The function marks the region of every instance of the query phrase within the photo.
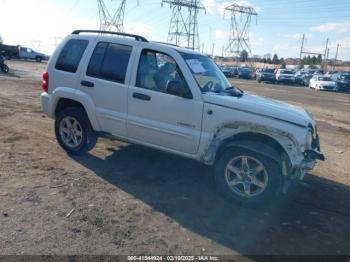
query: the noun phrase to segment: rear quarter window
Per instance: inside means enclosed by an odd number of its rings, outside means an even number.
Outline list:
[[[84,53],[89,42],[88,40],[74,39],[68,41],[62,50],[57,60],[55,67],[58,71],[59,70],[72,73],[76,73],[77,70],[82,57]]]

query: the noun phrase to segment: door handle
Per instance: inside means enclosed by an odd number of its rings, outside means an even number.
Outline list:
[[[89,81],[84,81],[86,80],[82,81],[79,83],[83,86],[88,87],[92,87],[90,88],[94,87],[94,83],[93,83]]]
[[[133,97],[136,99],[138,99],[146,101],[150,101],[151,99],[151,97],[147,95],[139,93],[133,93]]]

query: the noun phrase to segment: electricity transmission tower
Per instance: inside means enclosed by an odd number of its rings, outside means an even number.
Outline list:
[[[162,0],[162,7],[164,3],[169,4],[171,9],[172,9],[172,13],[168,35],[167,42],[175,44],[180,46],[189,48],[195,50],[199,50],[199,44],[198,21],[198,14],[199,10],[206,10],[204,6],[202,5],[200,0]]]
[[[251,50],[249,40],[249,34],[252,16],[257,16],[257,13],[253,7],[249,7],[243,6],[236,4],[231,4],[224,9],[225,13],[230,11],[230,18],[231,22],[230,27],[230,36],[228,44],[226,48],[226,54],[239,56],[241,51],[245,50],[251,53]]]
[[[114,13],[110,11],[106,4],[104,0],[97,0],[99,12],[100,22],[100,30],[105,31],[106,31],[124,32],[124,18],[125,12],[126,0],[122,0],[119,6]],[[110,2],[114,2],[115,1],[111,0]]]

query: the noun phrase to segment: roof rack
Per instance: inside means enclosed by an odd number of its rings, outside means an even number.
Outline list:
[[[145,38],[141,36],[132,34],[117,32],[108,31],[94,30],[76,30],[71,33],[78,36],[80,33],[93,33],[106,34],[117,35],[122,36],[135,38],[135,40],[144,42],[148,42],[149,41]]]
[[[175,44],[164,42],[157,41],[153,41],[151,42],[156,43],[166,45],[177,47],[181,47]]]

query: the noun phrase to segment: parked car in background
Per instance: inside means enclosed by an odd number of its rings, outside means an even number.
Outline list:
[[[5,58],[9,60],[13,58],[18,58],[19,56],[19,52],[20,46],[7,45],[1,44],[0,45],[0,52]]]
[[[249,79],[253,78],[252,77],[252,70],[250,68],[244,67],[239,67],[238,70],[238,78]]]
[[[228,67],[221,67],[221,70],[226,77],[232,77],[231,74],[231,69]]]
[[[309,86],[310,80],[313,76],[313,75],[308,74],[304,74],[301,79],[301,84],[305,86]]]
[[[332,79],[337,85],[339,91],[346,92],[350,92],[350,73],[337,73],[332,75]]]
[[[276,73],[276,81],[278,82],[295,83],[295,72],[291,70],[285,69],[278,69]]]
[[[303,80],[305,75],[308,75],[308,72],[304,70],[298,70],[295,74],[295,82],[298,84],[303,85]]]
[[[312,88],[316,90],[337,91],[337,87],[336,82],[332,81],[331,77],[324,75],[315,75],[310,79],[309,88]]]
[[[24,59],[34,60],[38,62],[39,62],[50,59],[48,58],[50,57],[42,53],[34,51],[33,49],[25,47],[20,47],[19,52],[19,58]]]
[[[258,71],[256,75],[256,79],[259,83],[262,82],[270,82],[274,83],[276,80],[275,71],[274,69],[264,68]]]

